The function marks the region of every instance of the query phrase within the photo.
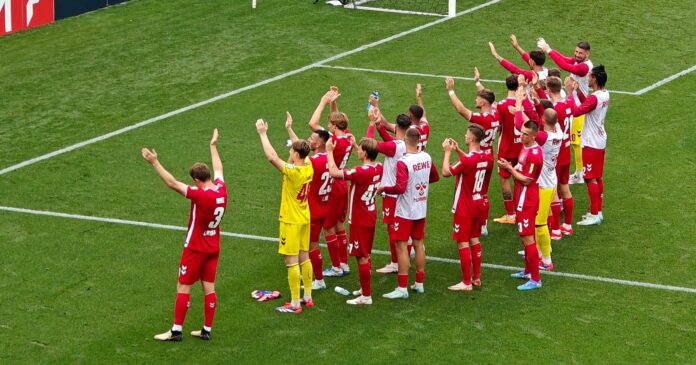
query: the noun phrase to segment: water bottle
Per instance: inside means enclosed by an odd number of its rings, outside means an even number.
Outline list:
[[[334,290],[335,290],[335,292],[341,295],[346,296],[350,296],[351,292],[346,289],[339,286],[336,286]]]
[[[374,99],[378,100],[379,98],[379,93],[376,91],[372,91],[371,95]],[[368,101],[366,109],[367,112],[369,112],[372,106],[369,101]]]

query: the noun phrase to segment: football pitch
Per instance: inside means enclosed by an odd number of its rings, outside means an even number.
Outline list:
[[[2,93],[0,104],[0,363],[498,363],[696,363],[696,135],[689,110],[696,95],[696,8],[690,0],[577,2],[500,0],[458,1],[459,16],[450,19],[341,9],[305,1],[259,0],[256,10],[246,1],[133,0],[127,3],[0,39]],[[450,292],[446,287],[461,280],[456,248],[450,237],[453,179],[443,179],[431,187],[426,236],[426,292],[398,302],[380,298],[396,286],[396,277],[373,273],[373,306],[349,307],[332,286],[358,289],[357,265],[351,261],[352,274],[338,279],[327,278],[328,290],[314,292],[316,307],[294,317],[272,311],[281,302],[256,303],[248,294],[255,289],[275,289],[289,297],[285,269],[275,243],[281,177],[265,159],[254,124],[258,117],[270,122],[269,137],[283,159],[285,110],[292,113],[299,136],[309,135],[306,123],[329,85],[340,86],[339,108],[350,117],[350,129],[360,138],[368,125],[364,107],[371,90],[379,91],[383,113],[391,119],[415,102],[415,85],[420,82],[431,130],[428,151],[440,169],[444,137],[462,140],[467,123],[451,106],[442,76],[456,76],[456,93],[469,108],[474,101],[473,68],[478,66],[484,84],[503,99],[505,71],[488,52],[487,42],[493,41],[502,57],[523,64],[508,42],[512,32],[529,51],[539,35],[565,54],[581,39],[592,43],[592,62],[606,65],[611,102],[606,123],[608,142],[605,169],[604,224],[574,228],[574,235],[553,243],[554,273],[542,273],[543,289],[519,293],[509,273],[524,265],[516,253],[522,247],[513,226],[489,223],[489,236],[483,238],[483,287],[470,293]],[[202,324],[203,301],[200,289],[193,288],[182,343],[158,343],[151,338],[171,325],[178,267],[190,203],[166,188],[139,153],[142,146],[155,148],[163,165],[178,179],[189,184],[188,169],[196,161],[210,162],[208,143],[213,128],[220,128],[219,147],[230,192],[216,286],[219,297],[212,342],[202,342],[185,334]],[[385,228],[377,227],[373,270],[388,262]],[[499,183],[495,174],[490,186],[491,218],[504,214]],[[572,184],[577,222],[588,207],[586,187]],[[355,153],[348,165],[359,164]]]

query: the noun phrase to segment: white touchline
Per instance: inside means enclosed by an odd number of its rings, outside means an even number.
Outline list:
[[[333,61],[349,56],[405,36],[412,34],[458,17],[503,1],[504,0],[492,0],[487,2],[462,11],[458,13],[453,17],[442,18],[391,36],[330,57],[325,59],[279,75],[211,98],[137,123],[85,141],[77,143],[31,159],[9,166],[0,170],[0,176],[47,159],[93,144],[130,131],[209,104],[226,98],[303,72]]]
[[[663,79],[637,91],[636,90],[636,95],[641,95],[663,85],[672,81],[682,76],[692,72],[696,69],[696,65],[691,66],[691,67],[673,75]]]
[[[73,219],[79,220],[138,226],[178,231],[187,231],[186,227],[128,220],[122,219],[98,217],[49,211],[20,208],[4,206],[0,206],[0,211],[12,212],[26,214]],[[640,287],[678,292],[696,293],[696,288],[692,288],[658,284],[628,280],[618,279],[589,275],[551,271],[541,271],[545,275],[569,278],[588,281],[593,281],[628,286]],[[277,238],[221,231],[221,235],[230,237],[273,242],[277,242]],[[510,266],[485,263],[481,266],[492,269],[511,271],[519,271],[523,268]],[[431,256],[427,256],[428,261],[459,264],[459,260]],[[389,251],[373,250],[373,253],[381,255],[390,255]]]

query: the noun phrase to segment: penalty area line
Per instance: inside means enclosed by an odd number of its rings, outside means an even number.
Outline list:
[[[186,227],[170,225],[113,218],[99,217],[40,210],[29,209],[5,206],[0,206],[0,211],[52,217],[117,224],[178,231],[187,231]],[[554,276],[586,281],[592,281],[627,286],[638,287],[677,292],[682,292],[696,294],[696,288],[683,287],[619,279],[590,275],[550,271],[541,271],[544,276]],[[254,240],[273,242],[277,242],[277,238],[230,232],[226,232],[220,231],[222,236]],[[524,268],[495,264],[485,263],[481,266],[491,269],[509,271],[519,271]],[[459,264],[459,260],[432,256],[427,256],[427,261],[454,264]],[[373,254],[386,255],[390,255],[389,251],[373,250]]]

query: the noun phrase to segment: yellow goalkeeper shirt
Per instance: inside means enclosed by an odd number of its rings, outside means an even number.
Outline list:
[[[282,171],[283,178],[282,183],[281,202],[279,216],[279,221],[291,224],[308,224],[310,221],[310,212],[308,204],[309,187],[313,176],[313,169],[310,162],[303,166],[296,166],[292,164],[285,164]]]

